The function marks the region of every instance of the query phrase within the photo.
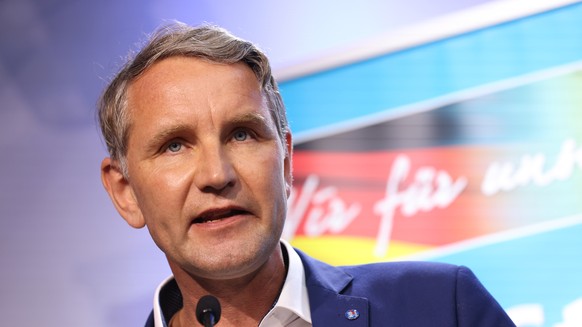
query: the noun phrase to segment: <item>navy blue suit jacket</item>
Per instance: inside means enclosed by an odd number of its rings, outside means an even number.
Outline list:
[[[343,267],[333,267],[315,260],[298,251],[304,264],[313,326],[354,327],[371,326],[401,327],[408,326],[415,327],[432,326],[445,327],[452,326],[475,327],[496,327],[515,326],[502,308],[483,286],[468,268],[440,263],[422,262],[395,262]],[[345,312],[355,308],[360,314],[359,318],[349,321],[345,316]]]
[[[297,250],[304,265],[313,327],[421,327],[425,326],[436,327],[498,327],[515,326],[502,308],[482,285],[471,271],[465,267],[439,263],[423,262],[394,262],[342,267],[335,267],[316,260]],[[346,311],[356,309],[359,313],[359,318],[352,320],[346,319]],[[145,327],[154,327],[151,313]]]

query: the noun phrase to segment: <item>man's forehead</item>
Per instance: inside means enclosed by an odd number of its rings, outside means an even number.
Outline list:
[[[254,72],[245,63],[239,62],[232,64],[218,63],[194,57],[178,56],[173,56],[160,60],[148,68],[128,84],[126,95],[126,102],[130,116],[132,111],[149,103],[155,102],[162,107],[167,104],[168,106],[181,105],[181,102],[194,101],[204,101],[210,99],[214,101],[230,101],[233,107],[244,106],[246,102],[261,102],[261,106],[267,106],[267,98]]]
[[[161,95],[169,95],[173,92],[185,89],[190,86],[189,92],[194,95],[214,86],[214,92],[238,92],[242,96],[265,96],[263,88],[254,71],[246,64],[242,62],[230,63],[220,63],[195,57],[181,56],[172,56],[160,60],[148,67],[139,75],[129,82],[126,91],[126,98],[130,103],[139,100],[133,98],[136,93],[141,98],[153,97]]]
[[[129,85],[138,84],[142,80],[147,79],[149,84],[149,79],[153,76],[158,78],[161,76],[167,76],[168,79],[172,79],[176,74],[185,71],[191,72],[191,77],[199,77],[204,78],[211,72],[231,71],[236,70],[240,72],[244,72],[245,77],[252,75],[253,79],[260,85],[260,81],[251,67],[243,61],[239,61],[231,63],[215,61],[211,59],[202,57],[185,55],[173,55],[159,59],[152,63],[134,78],[130,81]]]

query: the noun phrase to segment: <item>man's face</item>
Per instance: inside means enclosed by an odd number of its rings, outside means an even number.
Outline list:
[[[254,73],[244,64],[223,65],[185,57],[171,57],[156,63],[131,84],[128,90],[128,103],[131,125],[129,134],[127,159],[129,172],[128,187],[138,209],[131,222],[140,221],[146,224],[155,242],[167,256],[170,264],[196,276],[215,279],[235,278],[251,273],[264,263],[278,244],[284,222],[291,180],[289,159],[279,137]]]

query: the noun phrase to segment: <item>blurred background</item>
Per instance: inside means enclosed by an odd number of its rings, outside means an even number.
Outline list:
[[[329,263],[348,264],[392,260],[436,260],[469,266],[520,326],[582,326],[582,200],[582,134],[579,122],[582,117],[582,5],[579,1],[389,0],[272,2],[268,1],[160,1],[0,0],[0,315],[4,326],[142,326],[151,309],[154,288],[170,273],[164,257],[150,239],[147,230],[132,230],[116,213],[100,183],[99,163],[107,155],[95,121],[95,104],[104,86],[124,61],[130,49],[135,49],[153,29],[173,19],[192,24],[215,23],[259,45],[270,57],[285,100],[296,143],[294,188],[285,235],[294,245]]]

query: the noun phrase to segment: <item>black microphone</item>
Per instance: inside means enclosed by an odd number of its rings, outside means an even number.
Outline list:
[[[196,315],[198,322],[207,327],[212,327],[217,324],[220,318],[221,314],[221,307],[219,302],[217,298],[211,295],[206,295],[199,299],[196,309]]]

